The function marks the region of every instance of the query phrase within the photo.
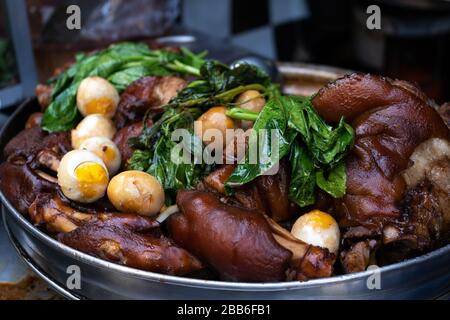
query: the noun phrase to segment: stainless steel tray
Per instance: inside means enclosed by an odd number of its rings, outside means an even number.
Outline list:
[[[49,277],[45,272],[35,265],[33,261],[28,256],[24,251],[20,245],[11,233],[8,227],[5,222],[6,220],[6,214],[3,214],[4,210],[5,210],[3,206],[1,207],[2,219],[0,220],[0,224],[3,224],[0,232],[2,232],[4,236],[9,238],[11,245],[15,251],[9,253],[12,254],[17,255],[17,259],[20,259],[20,263],[26,270],[27,274],[32,277],[38,277],[45,286],[46,283],[46,292],[50,292],[52,294],[42,295],[34,295],[29,298],[34,299],[40,299],[44,300],[53,299],[58,299],[62,297],[73,300],[79,300],[84,299],[84,297],[71,293],[69,290]],[[32,283],[33,287],[36,284]],[[53,289],[52,291],[49,289]]]
[[[7,231],[1,218],[0,221],[0,300],[12,300],[44,300],[57,299],[60,297],[55,291],[51,290],[41,278],[36,276],[23,260],[20,255],[17,254],[13,243],[9,241]]]
[[[69,298],[112,299],[291,299],[412,299],[437,298],[450,290],[450,245],[419,257],[371,271],[302,282],[262,283],[238,283],[203,280],[170,276],[130,268],[102,260],[77,251],[58,242],[36,228],[14,209],[1,192],[0,197],[4,207],[4,220],[13,241],[32,267],[57,290]],[[0,134],[0,150],[23,127],[28,115],[38,109],[37,100],[28,100],[15,112]],[[79,289],[68,290],[66,283],[71,273],[67,272],[69,266],[79,266],[81,275],[81,285]],[[326,73],[323,66],[315,76],[315,81],[321,78],[322,84],[333,78],[333,69]],[[300,84],[308,79],[302,79],[303,71],[299,72],[297,77]],[[379,279],[379,288],[374,287],[374,279]],[[289,77],[293,77],[292,69],[295,65],[290,67]],[[309,67],[309,73],[313,73],[315,67]],[[339,73],[334,73],[335,78]]]

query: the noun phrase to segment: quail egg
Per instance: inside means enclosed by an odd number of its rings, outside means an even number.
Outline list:
[[[57,174],[59,186],[66,197],[72,200],[84,203],[91,203],[103,197],[107,188],[109,179],[108,171],[101,158],[89,151],[85,150],[72,150],[63,156],[59,166]]]
[[[135,213],[146,216],[156,215],[164,205],[165,197],[164,191],[158,180],[150,174],[144,172],[133,170],[122,172],[112,178],[107,190],[107,194],[109,199],[116,209],[120,211]]]
[[[321,247],[326,248],[333,253],[337,253],[339,248],[340,236],[340,231],[337,222],[330,214],[318,210],[314,210],[301,216],[297,219],[292,228],[291,233],[297,238],[309,244]]]
[[[102,159],[108,170],[110,176],[113,176],[119,170],[121,163],[121,155],[119,150],[115,143],[112,140],[105,137],[92,137],[87,139],[82,142],[79,148],[81,150],[86,150],[91,152],[95,154]]]
[[[76,99],[78,108],[81,114],[85,116],[92,114],[101,114],[110,118],[115,114],[119,100],[119,94],[113,85],[105,79],[97,76],[91,76],[93,77],[88,77],[81,81],[77,91]]]
[[[71,133],[72,146],[74,149],[78,149],[82,142],[87,139],[93,137],[104,137],[112,139],[116,131],[116,129],[114,125],[110,119],[100,114],[92,114],[85,117]]]

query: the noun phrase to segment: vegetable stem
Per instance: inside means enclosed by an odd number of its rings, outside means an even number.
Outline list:
[[[256,121],[257,117],[259,116],[259,112],[257,112],[238,107],[234,107],[226,112],[226,115],[230,117],[231,118],[241,120]]]
[[[249,84],[251,85],[240,86],[213,96],[210,96],[202,98],[198,98],[185,101],[181,102],[170,103],[164,106],[165,109],[172,107],[188,108],[206,104],[209,102],[219,101],[222,103],[226,103],[233,100],[235,96],[245,91],[250,90],[256,90],[265,91],[266,89],[265,87],[259,84]]]
[[[215,98],[220,99],[225,99],[230,101],[237,95],[248,90],[255,90],[265,92],[267,88],[260,84],[253,84],[241,86],[239,86],[230,90],[226,91],[216,95]]]
[[[179,72],[191,74],[195,76],[200,76],[200,71],[199,69],[192,66],[187,65],[177,60],[176,59],[173,63],[169,63],[165,66],[169,69],[176,72]]]

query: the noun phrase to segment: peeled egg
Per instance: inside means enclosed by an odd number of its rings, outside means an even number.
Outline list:
[[[95,154],[102,159],[108,170],[110,176],[112,176],[119,170],[121,163],[121,155],[119,150],[115,143],[112,140],[105,137],[94,137],[86,139],[82,142],[79,148],[81,150],[86,150],[91,152]]]
[[[259,92],[255,90],[248,90],[239,95],[236,101],[237,105],[242,108],[245,109],[256,112],[260,112],[266,104],[266,101],[263,95]],[[243,129],[248,129],[252,127],[254,122],[250,121],[241,120],[240,125]]]
[[[233,119],[226,115],[227,108],[223,106],[216,106],[211,108],[203,114],[198,118],[194,127],[195,134],[200,138],[207,144],[208,144],[214,140],[214,137],[209,137],[208,134],[217,134],[221,134],[222,140],[226,146],[226,133],[227,129],[234,129],[235,125]],[[213,128],[218,131],[216,132],[208,131]]]
[[[100,114],[93,114],[85,117],[71,133],[72,146],[74,149],[78,149],[82,142],[87,139],[93,137],[104,137],[112,139],[116,131],[116,129],[112,121],[108,118]]]
[[[64,155],[60,163],[57,174],[59,186],[66,197],[72,200],[85,203],[91,203],[103,197],[107,188],[109,178],[108,171],[104,163],[98,156],[91,152],[86,150],[73,150]]]
[[[144,172],[133,170],[122,172],[112,178],[107,190],[108,197],[111,202],[119,211],[136,213],[140,215],[149,216],[157,214],[163,206],[165,198],[164,190],[158,180],[150,174]]]
[[[113,85],[105,79],[97,76],[91,76],[93,77],[88,77],[82,80],[78,88],[76,98],[77,102],[77,106],[82,115],[85,116],[92,114],[101,114],[110,118],[115,114],[119,100],[119,94]]]
[[[321,247],[326,248],[333,253],[337,253],[339,248],[340,236],[340,231],[337,223],[333,217],[327,213],[318,210],[314,210],[303,215],[297,219],[292,228],[291,232],[293,236],[309,244]]]

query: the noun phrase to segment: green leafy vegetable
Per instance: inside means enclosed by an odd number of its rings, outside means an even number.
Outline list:
[[[322,171],[316,171],[316,182],[319,187],[334,197],[339,198],[345,195],[346,177],[344,161],[340,161],[335,167],[328,172],[328,178],[325,178],[325,173]]]
[[[246,109],[239,107],[235,107],[226,112],[226,115],[234,119],[241,120],[254,121],[258,118],[259,114],[259,112],[257,112]]]
[[[227,105],[239,94],[245,91],[253,89],[265,92],[270,85],[270,79],[263,71],[252,65],[246,64],[242,64],[237,67],[232,69],[227,66],[216,61],[211,60],[205,62],[200,69],[200,79],[192,82],[185,88],[171,101],[171,105],[186,107],[208,107],[219,104]]]
[[[314,167],[314,163],[304,147],[297,140],[292,146],[290,151],[289,158],[291,165],[291,180],[289,188],[289,199],[296,202],[300,206],[302,207],[313,204],[315,200],[314,194],[316,182],[315,183]]]
[[[257,149],[258,159],[249,159],[251,152],[247,152],[245,162],[237,165],[235,170],[227,181],[226,186],[231,187],[239,186],[247,183],[259,176],[265,173],[279,163],[280,160],[289,152],[290,146],[296,136],[296,132],[289,127],[289,106],[283,101],[280,93],[275,88],[271,88],[271,97],[259,115],[253,126],[253,129],[249,139],[249,146]],[[265,159],[260,159],[261,155]],[[272,141],[273,137],[276,141]]]
[[[329,168],[337,164],[346,154],[349,149],[353,144],[354,134],[352,127],[346,123],[342,118],[337,127],[333,128],[325,123],[323,119],[319,116],[313,106],[310,98],[288,96],[281,99],[290,105],[289,112],[289,127],[297,131],[300,137],[306,145],[309,151],[312,155],[315,162],[322,164]]]
[[[314,203],[314,192],[316,185],[333,196],[339,197],[345,194],[345,183],[346,175],[342,160],[353,144],[354,134],[352,128],[342,120],[335,129],[327,125],[317,113],[312,105],[310,98],[283,96],[278,91],[272,91],[269,100],[257,118],[249,142],[249,147],[258,146],[261,154],[268,155],[262,162],[260,158],[256,163],[249,161],[248,152],[244,162],[237,165],[236,169],[228,179],[227,184],[227,190],[230,191],[230,187],[240,186],[251,181],[257,177],[266,173],[272,168],[279,163],[280,159],[289,154],[292,172],[289,194],[290,199],[301,206],[305,206]],[[275,130],[276,144],[268,137],[273,135],[267,133],[268,130]],[[260,131],[266,131],[265,135],[260,135]]]
[[[254,89],[264,91],[270,82],[268,77],[254,66],[244,65],[232,69],[216,61],[207,61],[200,69],[200,79],[193,82],[178,94],[168,105],[164,106],[166,110],[158,121],[151,127],[145,128],[140,136],[130,139],[129,143],[136,149],[129,163],[129,168],[148,172],[154,176],[160,181],[168,195],[168,204],[173,203],[176,191],[180,189],[187,189],[195,187],[201,178],[212,170],[212,166],[201,163],[197,156],[200,149],[200,156],[203,149],[203,145],[199,138],[193,134],[193,123],[201,114],[203,109],[216,104],[228,104],[239,94],[247,90]],[[175,130],[181,128],[187,129],[190,134],[184,147],[191,158],[186,161],[180,153],[171,158],[171,153],[177,143],[173,141],[171,135]]]
[[[130,168],[146,171],[155,176],[169,192],[171,202],[177,189],[193,188],[202,176],[211,170],[210,166],[194,162],[187,164],[170,158],[171,149],[177,144],[171,140],[171,133],[177,128],[187,128],[192,139],[188,139],[191,151],[203,145],[192,133],[193,121],[206,109],[215,105],[224,105],[230,107],[226,114],[234,119],[255,121],[249,141],[249,148],[257,149],[256,159],[250,159],[252,153],[247,150],[244,163],[238,164],[226,184],[226,191],[231,193],[233,187],[244,185],[259,176],[268,172],[278,164],[282,158],[288,157],[292,168],[291,180],[289,188],[289,198],[302,206],[313,204],[315,200],[314,195],[317,187],[336,197],[342,196],[345,192],[346,179],[343,158],[352,145],[354,137],[353,129],[342,120],[335,128],[326,124],[314,109],[310,98],[283,96],[276,85],[272,84],[268,76],[254,66],[244,64],[232,69],[216,61],[207,61],[200,68],[200,78],[192,82],[165,106],[165,113],[151,128],[145,128],[140,136],[130,141],[133,147],[137,148],[130,162]],[[236,96],[250,89],[259,90],[268,100],[262,111],[258,113],[241,108],[233,102]]]
[[[210,171],[209,166],[197,163],[192,157],[195,155],[194,148],[201,146],[201,142],[193,133],[193,126],[194,120],[200,113],[200,109],[192,109],[188,111],[182,111],[175,109],[168,109],[156,123],[151,128],[146,128],[140,136],[129,141],[132,146],[139,149],[134,152],[129,165],[129,169],[144,171],[156,177],[163,187],[166,193],[166,205],[174,204],[176,191],[180,189],[189,189],[195,187],[202,176]],[[172,138],[172,133],[177,129],[187,129],[189,133],[189,137],[184,137],[179,142]],[[181,143],[183,148],[179,148],[178,152],[174,152],[176,145]]]
[[[91,55],[80,54],[76,56],[76,60],[74,64],[59,76],[49,81],[53,86],[52,102],[46,110],[42,122],[42,128],[48,132],[66,131],[74,127],[80,118],[76,105],[76,92],[81,81],[85,78],[91,76],[99,76],[109,80],[119,92],[123,91],[130,83],[144,76],[152,75],[159,76],[174,74],[186,74],[199,75],[201,66],[204,62],[203,58],[205,53],[196,55],[186,49],[182,49],[180,53],[173,52],[168,50],[150,50],[147,45],[140,43],[118,43]]]

